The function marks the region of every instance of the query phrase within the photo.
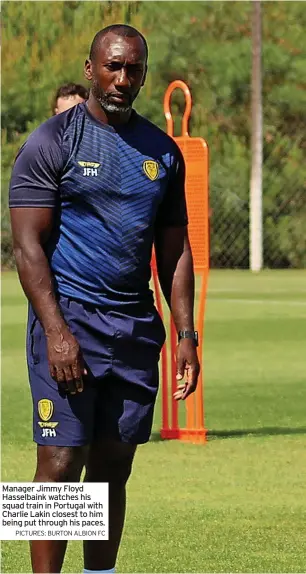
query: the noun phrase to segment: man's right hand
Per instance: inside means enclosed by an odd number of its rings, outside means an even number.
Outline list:
[[[83,375],[87,374],[79,344],[67,327],[59,331],[46,334],[47,340],[48,359],[51,377],[55,380],[63,391],[72,394],[83,391]]]

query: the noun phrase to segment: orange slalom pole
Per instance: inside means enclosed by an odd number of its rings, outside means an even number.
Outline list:
[[[192,394],[186,399],[186,426],[188,430],[190,429],[194,429],[195,427],[195,396],[196,395]]]
[[[165,343],[161,350],[162,379],[162,430],[169,430],[169,416],[168,393],[168,369],[167,348]],[[155,293],[156,305],[158,311],[163,321],[164,318],[161,297],[157,272],[155,265],[153,265],[152,270],[152,274],[154,286]],[[155,255],[154,257],[154,264],[155,262]]]
[[[166,90],[164,98],[164,110],[167,126],[167,132],[176,142],[183,154],[186,164],[186,195],[189,218],[189,236],[194,258],[195,270],[200,271],[204,281],[201,290],[196,328],[199,334],[198,356],[202,367],[204,317],[207,288],[207,280],[209,268],[208,221],[208,147],[206,142],[201,138],[190,137],[188,131],[188,125],[192,104],[191,94],[187,85],[181,79],[171,83]],[[196,392],[188,397],[185,403],[185,428],[180,428],[178,418],[178,404],[171,396],[172,416],[172,426],[167,433],[162,433],[163,438],[173,438],[202,444],[206,442],[206,430],[204,426],[203,387],[203,369],[201,371]],[[182,121],[182,135],[174,138],[174,124],[170,108],[171,93],[177,88],[181,88],[185,96],[185,109]],[[171,390],[173,395],[177,387],[176,374],[176,362],[175,358],[177,342],[177,335],[172,317],[170,326],[171,368]]]
[[[198,352],[201,358],[203,355],[203,341],[204,319],[206,296],[205,273],[203,270],[203,282],[201,292],[198,314],[198,323],[199,343]],[[200,429],[204,428],[203,392],[203,384],[204,380],[203,367],[202,367],[199,378],[199,382],[196,391],[196,428]]]
[[[167,127],[167,134],[173,137],[173,120],[170,108],[170,101],[172,93],[176,88],[181,88],[185,96],[186,107],[184,113],[182,120],[182,136],[189,137],[188,128],[188,123],[191,111],[192,103],[191,95],[190,91],[188,87],[184,82],[180,80],[176,80],[171,83],[168,87],[165,93],[164,100],[164,111],[166,119]]]
[[[172,394],[171,398],[172,408],[172,429],[177,431],[178,427],[178,402],[173,398],[173,394],[174,394],[177,388],[177,382],[176,377],[177,371],[176,356],[177,338],[177,334],[174,322],[171,316],[170,323],[171,321],[171,335],[170,339],[171,351],[171,390]]]

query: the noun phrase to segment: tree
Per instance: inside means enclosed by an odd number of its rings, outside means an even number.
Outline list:
[[[251,168],[250,191],[250,266],[252,271],[257,271],[261,270],[263,262],[262,219],[262,187],[263,137],[262,100],[262,44],[261,21],[261,0],[251,0],[253,5],[252,18],[252,62],[251,115],[252,119],[251,132]]]

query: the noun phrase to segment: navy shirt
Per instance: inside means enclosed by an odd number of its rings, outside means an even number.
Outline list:
[[[97,120],[89,113],[86,104],[80,104],[62,113],[49,119],[33,132],[19,151],[13,169],[10,186],[10,207],[39,207],[54,208],[55,215],[53,232],[45,248],[55,283],[55,289],[60,294],[99,306],[105,303],[133,303],[143,301],[152,296],[149,287],[151,253],[156,228],[162,226],[186,226],[187,220],[184,186],[185,174],[184,161],[178,147],[172,139],[155,125],[133,111],[130,121],[125,125],[114,128]]]

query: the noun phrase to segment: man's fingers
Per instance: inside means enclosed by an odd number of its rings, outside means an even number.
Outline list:
[[[65,378],[65,374],[63,370],[63,369],[55,367],[54,366],[55,375],[53,378],[57,383],[61,389],[63,391],[66,393],[68,389],[67,383]]]
[[[184,392],[187,386],[187,383],[184,383],[177,386],[177,389],[173,395],[173,398],[176,400],[181,400]]]
[[[83,380],[80,367],[79,369],[76,365],[60,368],[54,365],[50,365],[50,373],[51,377],[55,380],[61,389],[66,393],[68,392],[73,395],[78,392],[82,392],[84,387],[83,384]],[[87,374],[86,369],[82,369],[82,373]],[[74,373],[79,373],[78,377],[74,376]]]
[[[182,400],[184,400],[192,393],[196,390],[197,384],[198,375],[197,371],[193,371],[190,367],[187,374],[188,381],[186,387],[182,395]]]
[[[78,379],[75,379],[75,384],[77,392],[82,392],[83,390],[83,382],[82,378]]]
[[[178,400],[182,399],[187,388],[189,375],[190,368],[188,364],[186,365],[185,361],[184,360],[180,361],[180,365],[177,370],[177,375],[176,377],[177,381],[178,381],[183,379],[186,372],[186,375],[187,381],[182,383],[181,385],[178,385],[177,390],[174,394],[173,397],[176,399],[174,400]]]
[[[176,378],[178,381],[183,379],[185,370],[185,360],[179,357],[178,359],[177,357],[177,373]]]
[[[61,368],[57,367],[54,365],[50,365],[50,372],[51,376],[57,383],[61,390],[65,393],[69,392],[76,393],[75,386],[73,382],[71,370],[69,367]]]
[[[55,339],[48,339],[48,354],[50,374],[52,378],[56,381],[62,391],[73,395],[83,391],[83,376],[87,374],[81,350],[73,335],[68,332],[64,341]]]
[[[75,361],[71,366],[71,370],[74,382],[74,386],[75,392],[82,392],[83,390],[83,375],[87,375],[87,371],[85,367],[83,365],[83,360],[80,354],[77,359]]]
[[[71,395],[76,394],[76,389],[75,380],[73,376],[72,370],[69,365],[69,367],[64,368],[65,379],[66,381],[68,390]]]
[[[53,379],[56,380],[57,380],[56,369],[54,365],[49,365],[50,374]]]
[[[84,372],[84,369],[83,360],[80,354],[78,356],[72,364],[71,367],[73,377],[75,380],[79,380],[81,379]]]
[[[196,390],[197,384],[198,375],[197,371],[194,371],[189,367],[186,368],[187,374],[187,382],[181,384],[177,386],[177,389],[173,395],[174,400],[184,400],[192,393]]]
[[[55,367],[56,374],[55,375],[56,381],[59,383],[65,383],[65,374],[62,368]]]
[[[87,369],[84,367],[82,358],[80,358],[73,364],[72,368],[72,372],[74,376],[75,384],[77,392],[82,392],[83,390],[83,375],[87,376]]]
[[[200,369],[197,356],[196,349],[192,347],[185,347],[185,348],[178,346],[177,351],[177,371],[176,380],[182,384],[178,384],[177,389],[173,395],[174,400],[184,400],[192,393],[196,390],[197,382]],[[182,380],[185,379],[185,382]]]
[[[83,391],[83,380],[81,375],[79,378],[74,378],[73,375],[73,369],[69,367],[69,368],[65,369],[65,374],[66,380],[70,394],[74,395],[75,394]]]
[[[192,384],[187,384],[186,388],[182,395],[182,400],[185,400],[189,395],[195,391],[196,387],[196,385]]]

